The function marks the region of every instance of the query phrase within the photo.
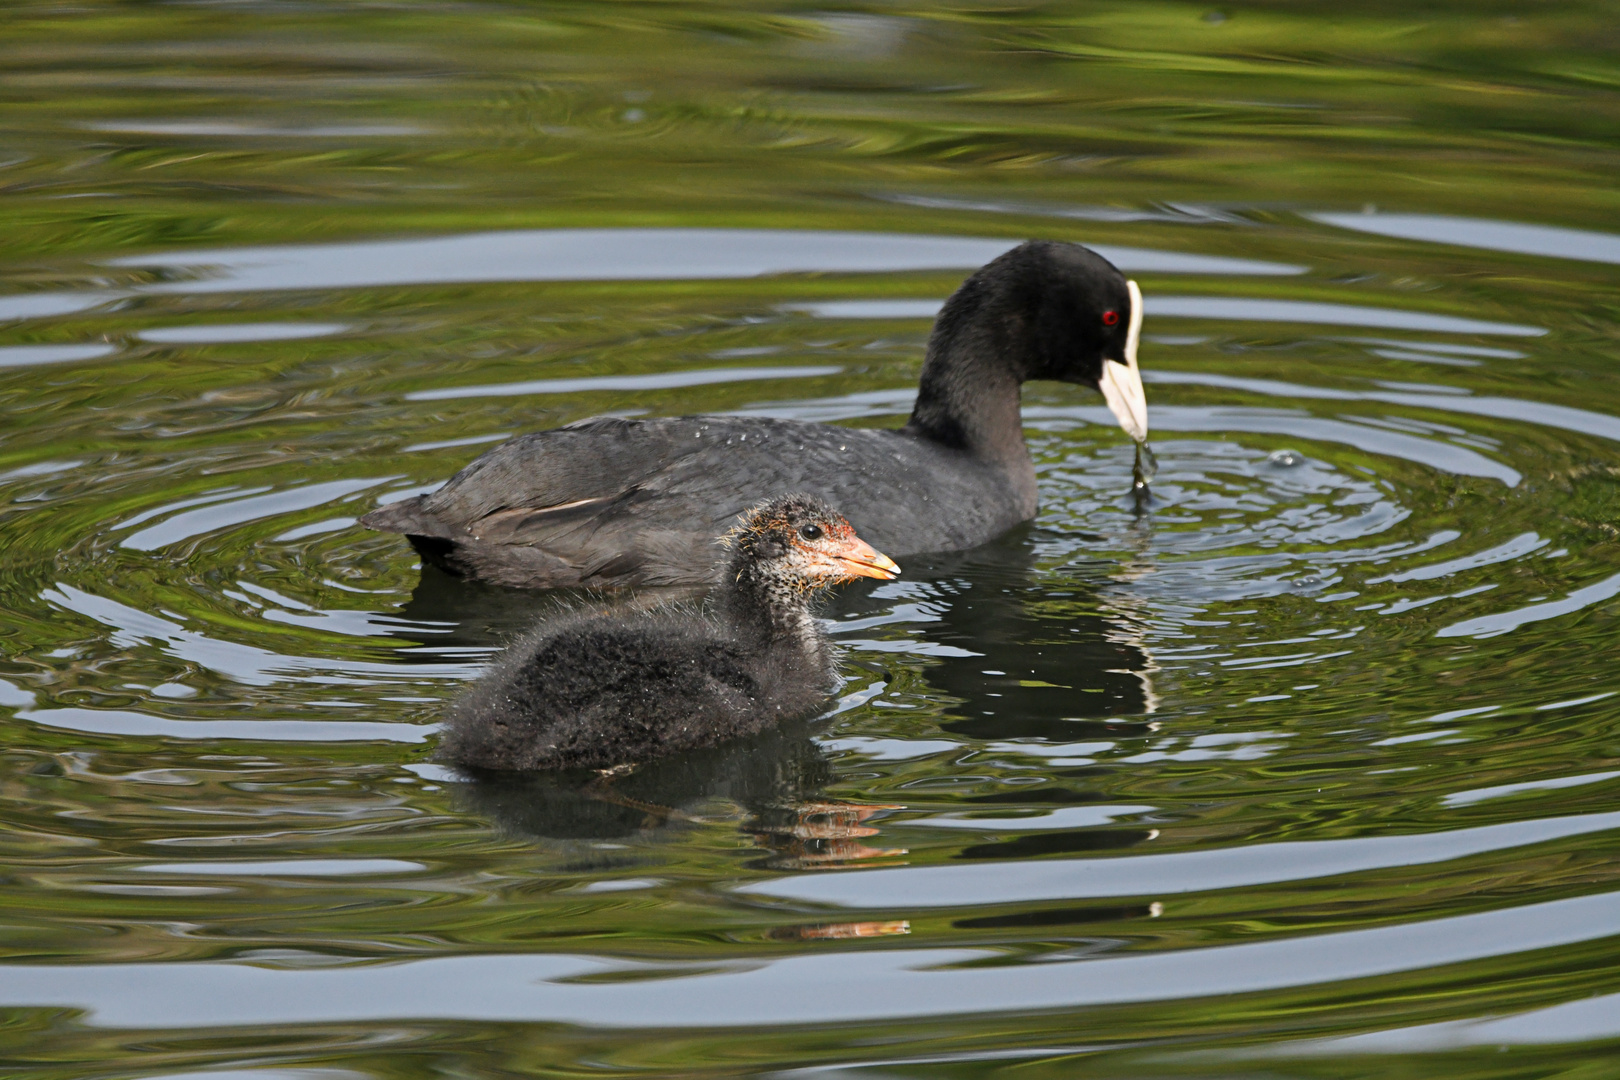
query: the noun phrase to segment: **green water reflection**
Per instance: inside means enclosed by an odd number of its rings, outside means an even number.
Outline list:
[[[253,1074],[262,1080],[608,1074],[1516,1077],[1605,1075],[1620,1037],[1617,872],[1620,600],[1618,64],[1613,4],[892,5],[87,3],[7,5],[0,17],[0,1070],[28,1080]],[[503,639],[558,602],[422,573],[404,542],[353,525],[377,501],[423,490],[507,435],[602,413],[738,412],[889,426],[906,415],[934,305],[989,254],[1031,235],[1097,244],[1140,281],[1149,303],[1142,355],[1160,468],[1150,514],[1132,513],[1130,450],[1090,391],[1032,383],[1024,404],[1044,502],[1037,521],[983,550],[908,561],[904,579],[849,589],[829,609],[849,680],[833,717],[622,777],[542,777],[471,785],[428,761],[441,707]]]

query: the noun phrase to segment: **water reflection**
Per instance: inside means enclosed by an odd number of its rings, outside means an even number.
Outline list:
[[[109,597],[98,595],[61,582],[38,594],[48,605],[85,617],[110,629],[110,643],[130,650],[153,645],[170,658],[222,676],[240,685],[266,687],[283,681],[325,685],[365,685],[400,674],[400,668],[393,662],[284,654],[237,639],[233,628],[191,628],[164,616],[151,614]],[[477,671],[473,665],[437,658],[415,673],[462,680]],[[399,733],[415,742],[422,733],[408,734],[409,724]],[[239,720],[247,731],[255,720]]]
[[[205,497],[187,501],[190,506],[203,508],[183,510],[157,524],[142,529],[121,540],[121,546],[139,551],[152,551],[206,534],[229,529],[246,523],[318,506],[389,482],[397,476],[317,483],[268,494],[251,494],[247,497],[228,500]],[[178,508],[179,504],[173,504],[122,523],[123,527]]]
[[[1620,264],[1620,235],[1580,229],[1429,214],[1369,213],[1319,213],[1310,215],[1316,220],[1342,228],[1404,239],[1571,260]]]
[[[497,396],[512,396],[612,391],[631,391],[693,387],[721,383],[779,379],[824,377],[838,374],[842,369],[836,365],[766,368],[742,367],[737,368],[705,369],[632,376],[600,376],[570,379],[551,379],[411,392],[405,396],[408,401],[430,401]]]
[[[111,345],[37,345],[33,346],[0,346],[0,368],[32,367],[41,365],[75,363],[104,357],[116,351],[116,347]]]
[[[938,731],[959,741],[840,738],[830,744],[868,759],[899,760],[956,748],[960,741],[1022,753],[1044,744],[1080,763],[1091,739],[1131,738],[1148,730],[1146,722],[1123,723],[1111,718],[1139,717],[1157,707],[1150,674],[1154,665],[1143,644],[1101,599],[1107,579],[1089,579],[1084,573],[1055,576],[1037,568],[1037,531],[1026,528],[974,551],[915,557],[900,582],[845,592],[838,600],[830,631],[865,668],[880,670],[913,663],[939,704]],[[888,632],[881,638],[863,636],[878,627]],[[880,698],[884,682],[869,697]]]
[[[1179,296],[1148,293],[1144,297],[1144,313],[1149,318],[1174,318],[1359,327],[1444,333],[1531,337],[1546,335],[1544,328],[1412,311],[1345,304],[1279,299],[1257,299],[1233,297]],[[858,300],[811,302],[786,306],[787,310],[800,311],[824,319],[918,319],[935,317],[943,301],[906,299],[902,300]]]
[[[1090,737],[1080,718],[1138,716],[1152,710],[1151,661],[1141,646],[1120,639],[1118,621],[1104,613],[1097,584],[1071,575],[1058,584],[1036,570],[1036,542],[1027,529],[970,552],[910,559],[904,580],[915,588],[879,590],[864,605],[849,604],[851,611],[876,610],[876,601],[898,591],[918,605],[911,638],[935,647],[906,651],[943,658],[925,670],[929,684],[956,701],[946,731],[977,740],[1036,739],[1068,744]],[[877,643],[854,643],[853,648],[882,652],[887,650]]]
[[[216,344],[296,340],[335,335],[351,329],[346,323],[305,323],[279,322],[275,323],[229,324],[158,327],[142,330],[137,335],[141,341],[159,344]]]
[[[291,1025],[431,1017],[580,1024],[598,1027],[713,1029],[811,1023],[851,1023],[930,1016],[972,1000],[980,1012],[1002,1013],[1223,996],[1370,978],[1592,942],[1620,915],[1620,896],[1603,893],[1447,918],[1242,943],[1089,957],[1053,963],[989,964],[998,954],[982,947],[815,951],[778,958],[772,963],[695,966],[679,962],[635,962],[556,953],[489,954],[414,960],[406,965],[289,965],[280,968],[239,963],[16,966],[0,989],[0,1006],[45,1005],[85,1010],[93,1026],[163,1029],[251,1024]]]
[[[904,848],[873,846],[866,840],[879,834],[880,829],[865,823],[878,814],[904,808],[893,804],[864,804],[817,800],[762,806],[744,827],[771,854],[753,864],[757,867],[778,870],[835,868],[876,859],[884,860],[907,854]],[[892,923],[858,923],[816,927],[815,934],[806,934],[802,928],[793,928],[796,936],[824,937],[861,936],[899,932]],[[846,932],[843,927],[857,927],[857,932]]]
[[[42,292],[0,296],[0,322],[50,318],[82,312],[122,299],[124,294],[107,292]]]
[[[1548,331],[1542,327],[1489,321],[1415,311],[1285,299],[1257,299],[1228,297],[1181,296],[1148,294],[1144,299],[1144,310],[1149,318],[1180,318],[1230,320],[1249,322],[1368,327],[1382,329],[1529,337],[1544,336]]]
[[[147,293],[199,293],[516,281],[698,280],[794,273],[864,273],[976,268],[1015,246],[1017,240],[806,230],[672,229],[570,229],[514,231],[412,240],[195,251],[120,257],[107,265],[184,277],[139,286]],[[1125,272],[1245,275],[1291,275],[1304,272],[1302,266],[1104,245],[1095,248]]]
[[[532,590],[511,589],[452,576],[429,564],[423,564],[409,597],[398,612],[405,623],[395,631],[397,636],[422,646],[405,653],[414,662],[432,662],[436,650],[495,650],[533,626],[537,621],[572,606],[603,604],[601,599],[588,594],[538,593]]]
[[[1230,1053],[1218,1055],[1226,1061],[1248,1056],[1268,1060],[1327,1057],[1349,1063],[1362,1054],[1374,1059],[1367,1066],[1377,1070],[1382,1056],[1492,1048],[1498,1053],[1507,1047],[1534,1047],[1555,1044],[1608,1043],[1620,1036],[1620,994],[1604,994],[1521,1013],[1399,1027],[1361,1035],[1293,1041],[1248,1054]]]
[[[566,229],[514,231],[406,240],[190,251],[122,257],[109,261],[110,266],[186,277],[142,286],[143,292],[193,293],[352,288],[503,281],[690,280],[741,278],[787,273],[858,273],[977,268],[1012,247],[1016,241],[980,238],[821,231],[674,228],[670,229]]]
[[[1153,423],[1159,432],[1246,432],[1289,436],[1314,442],[1353,447],[1379,456],[1414,462],[1447,473],[1493,479],[1511,488],[1521,483],[1521,472],[1467,446],[1376,425],[1365,417],[1323,418],[1295,409],[1234,406],[1181,406],[1159,405],[1154,408]],[[1099,426],[1106,423],[1107,409],[1089,406],[1057,407],[1034,406],[1025,409],[1026,419],[1036,421],[1076,420]],[[1158,373],[1146,376],[1149,383],[1197,382],[1205,385],[1222,377]],[[1166,454],[1160,443],[1160,457],[1173,462]],[[1165,488],[1165,476],[1155,488]]]
[[[292,125],[250,124],[235,120],[147,120],[90,122],[82,125],[89,130],[113,133],[148,134],[193,137],[278,137],[291,139],[316,138],[395,137],[426,135],[430,130],[416,125],[392,124],[368,124]]]
[[[835,876],[801,875],[740,886],[741,892],[860,910],[977,905],[1028,901],[1166,895],[1246,888],[1273,883],[1336,879],[1377,870],[1461,860],[1565,837],[1593,836],[1620,827],[1620,811],[1548,818],[1422,834],[1378,836],[1336,840],[1241,844],[1221,849],[1141,853],[1130,858],[1074,859],[987,866],[957,865],[858,870]]]
[[[1357,391],[1211,373],[1158,371],[1144,373],[1145,382],[1171,384],[1192,384],[1223,387],[1272,396],[1306,399],[1376,401],[1543,425],[1620,442],[1620,416],[1525,398],[1475,395],[1466,390],[1443,393],[1416,393],[1386,390]]]
[[[855,842],[877,832],[859,823],[884,807],[835,805],[819,798],[832,773],[825,755],[810,738],[807,725],[789,725],[759,736],[603,774],[592,770],[519,774],[465,772],[454,786],[458,805],[497,824],[505,834],[536,840],[613,840],[728,819],[768,850],[760,866],[829,864],[888,854]]]
[[[313,19],[268,6],[86,4],[61,19],[20,8],[0,38],[9,86],[0,308],[0,743],[0,997],[10,1070],[25,1080],[134,1075],[647,1074],[832,1070],[974,1075],[1024,1057],[1030,1076],[1390,1069],[1412,1077],[1602,1072],[1612,1056],[1617,784],[1614,313],[1604,274],[1616,265],[1607,10],[1389,13],[1345,7],[1325,57],[1318,24],[1284,10],[911,9],[879,15],[712,7],[350,7]],[[419,572],[407,546],[353,525],[363,507],[437,483],[493,440],[603,412],[725,412],[886,425],[909,410],[931,316],[964,273],[1030,234],[1089,242],[1144,281],[1160,471],[1148,515],[1130,513],[1130,451],[1087,391],[1031,384],[1025,417],[1044,505],[1035,527],[988,552],[908,563],[904,580],[845,592],[829,609],[850,681],[834,714],[776,738],[615,777],[463,779],[430,762],[435,719],[495,648],[556,605],[604,601],[496,591]]]
[[[1620,574],[1615,574],[1593,584],[1574,590],[1560,600],[1529,605],[1521,608],[1467,619],[1444,626],[1436,631],[1436,636],[1441,638],[1462,637],[1487,638],[1508,634],[1527,624],[1563,617],[1612,599],[1620,594]]]

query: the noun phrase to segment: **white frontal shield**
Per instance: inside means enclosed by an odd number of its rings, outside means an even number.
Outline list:
[[[1110,409],[1124,431],[1139,443],[1145,441],[1148,431],[1147,411],[1145,393],[1138,366],[1137,355],[1143,309],[1140,289],[1134,281],[1127,281],[1130,305],[1127,341],[1124,348],[1125,364],[1104,358],[1099,386]]]

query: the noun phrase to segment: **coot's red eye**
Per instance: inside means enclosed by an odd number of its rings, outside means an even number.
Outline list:
[[[1102,320],[1105,326],[1115,326],[1119,320],[1119,315],[1117,311],[1113,310],[1108,310],[1103,313]]]

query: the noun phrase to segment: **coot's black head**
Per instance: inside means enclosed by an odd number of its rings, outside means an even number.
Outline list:
[[[937,348],[950,349],[952,337],[988,335],[990,341],[966,343],[971,347],[990,347],[1012,366],[1017,379],[1049,379],[1086,384],[1100,389],[1123,429],[1139,441],[1147,434],[1146,404],[1136,358],[1142,314],[1141,291],[1105,258],[1077,244],[1054,241],[1030,241],[998,257],[971,276],[948,301],[936,325]]]
[[[771,592],[785,596],[801,596],[818,589],[858,577],[894,578],[900,567],[859,538],[845,518],[820,499],[807,494],[792,494],[767,501],[749,510],[724,539],[733,550],[733,573],[767,586]]]

